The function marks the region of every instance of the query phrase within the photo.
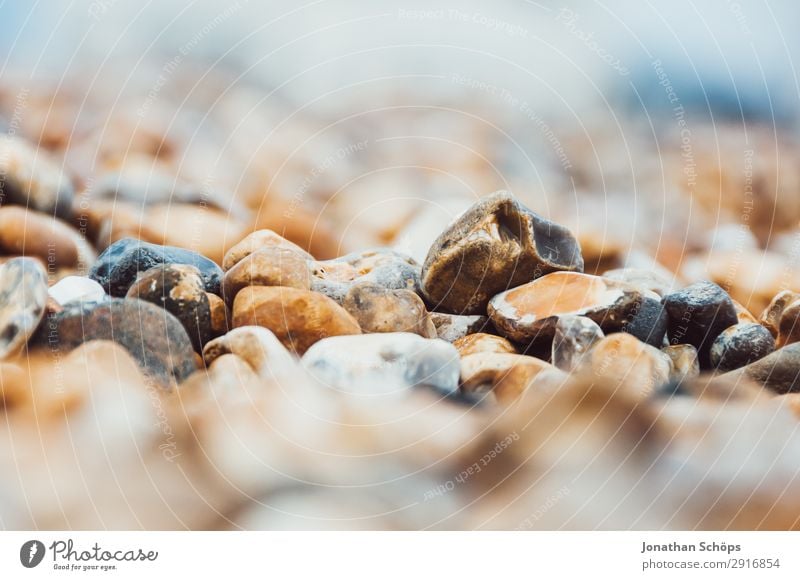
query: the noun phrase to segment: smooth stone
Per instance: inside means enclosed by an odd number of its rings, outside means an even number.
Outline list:
[[[361,334],[361,330],[356,320],[335,301],[319,293],[291,288],[275,287],[249,287],[240,291],[235,298],[233,308],[233,328],[255,325],[264,327],[272,331],[287,348],[296,353],[301,354],[317,341],[332,336]]]
[[[90,303],[103,301],[107,296],[101,285],[91,278],[80,276],[68,276],[63,278],[51,286],[48,291],[50,298],[56,301],[59,305],[64,306],[74,303]]]
[[[342,303],[343,308],[355,318],[363,333],[409,332],[420,335],[424,338],[437,338],[436,328],[430,318],[423,301],[415,292],[403,289],[386,289],[370,282],[362,282],[351,287]]]
[[[775,340],[767,328],[757,323],[740,323],[732,326],[723,331],[713,342],[710,352],[710,360],[712,367],[722,372],[730,371],[747,365],[775,351]]]
[[[341,304],[352,285],[363,282],[369,282],[387,289],[402,289],[415,291],[419,288],[420,267],[414,260],[393,250],[381,248],[361,252],[357,252],[331,260],[312,263],[312,290],[324,294]]]
[[[659,273],[654,271],[645,269],[627,267],[605,271],[602,276],[605,278],[626,283],[636,287],[641,291],[646,291],[653,292],[662,298],[674,290],[674,281]]]
[[[694,346],[687,344],[679,344],[664,347],[660,350],[669,357],[672,363],[672,371],[670,375],[670,381],[674,383],[680,383],[686,380],[696,378],[700,373],[699,360],[697,351]]]
[[[605,337],[594,346],[585,360],[584,367],[588,366],[592,375],[597,379],[609,380],[616,388],[621,389],[642,400],[669,382],[672,369],[671,358],[659,350],[638,340],[630,334],[616,333]]]
[[[570,375],[551,365],[541,368],[534,364],[518,364],[509,369],[508,372],[499,377],[492,390],[492,394],[498,404],[505,406],[511,405],[528,394],[552,396],[568,382]]]
[[[469,355],[483,352],[506,353],[517,354],[517,350],[511,342],[502,337],[485,333],[474,333],[461,338],[452,343],[462,357]]]
[[[721,376],[734,378],[743,375],[755,381],[764,387],[778,393],[800,392],[800,343],[792,343],[742,368],[726,373]]]
[[[482,332],[490,328],[488,316],[479,315],[457,315],[433,312],[429,314],[436,329],[438,338],[453,343],[457,340],[471,334]]]
[[[19,352],[32,336],[43,319],[48,296],[47,291],[47,276],[43,267],[37,260],[30,258],[14,258],[0,266],[0,360]]]
[[[325,220],[320,218],[319,211],[305,208],[298,206],[295,200],[282,198],[281,196],[273,195],[264,196],[260,195],[258,203],[259,210],[252,224],[252,229],[257,230],[269,229],[302,248],[318,259],[331,259],[336,257],[340,247],[339,238]]]
[[[39,258],[51,268],[74,267],[88,268],[94,261],[96,256],[94,249],[78,232],[65,222],[42,213],[13,205],[0,208],[0,251],[7,254]]]
[[[716,403],[745,402],[749,403],[767,401],[776,395],[765,389],[760,385],[737,371],[723,374],[716,374],[706,373],[695,376],[689,376],[683,381],[672,381],[653,395],[657,397],[665,397],[684,396],[693,398],[699,401],[710,401]]]
[[[217,360],[231,354],[236,355],[246,362],[258,375],[264,378],[272,378],[288,375],[297,370],[297,361],[276,336],[268,329],[258,326],[243,326],[232,330],[226,334],[213,340],[206,344],[203,350],[203,358],[206,364],[212,368]]]
[[[201,352],[204,344],[213,338],[213,333],[209,300],[198,269],[193,266],[181,264],[162,264],[145,271],[129,289],[126,297],[143,300],[165,309],[177,318],[185,329],[196,352]]]
[[[146,374],[163,388],[171,388],[185,380],[196,368],[191,340],[179,320],[165,310],[145,301],[132,299],[110,299],[103,302],[92,304],[74,304],[55,314],[49,315],[32,340],[31,344],[51,352],[69,352],[86,342],[94,340],[111,340],[126,348]]]
[[[72,202],[74,194],[74,188],[69,178],[47,151],[16,137],[4,135],[0,138],[0,205],[15,204],[64,219],[69,219],[72,211]]]
[[[514,382],[506,380],[504,384],[503,402],[513,399],[524,391],[526,385],[540,372],[555,369],[552,365],[537,358],[525,355],[500,352],[479,352],[461,357],[461,364],[460,387],[463,392],[470,394],[481,394],[494,390],[497,385],[507,378],[508,374],[514,372]],[[518,367],[526,367],[520,371],[512,371]]]
[[[645,295],[641,303],[629,322],[619,330],[631,334],[643,342],[657,348],[662,347],[667,333],[669,318],[666,309],[660,300],[655,299],[652,295]]]
[[[227,333],[231,328],[231,315],[230,310],[223,300],[215,294],[210,293],[206,293],[209,305],[211,320],[211,329],[213,337],[217,337]]]
[[[571,272],[556,272],[497,295],[489,303],[488,310],[490,318],[499,332],[509,339],[522,343],[528,343],[538,339],[548,340],[553,338],[557,322],[561,316],[574,315],[590,318],[607,333],[620,331],[630,324],[639,311],[643,296],[637,289],[624,283],[586,274]]]
[[[386,333],[370,335],[331,337],[318,342],[309,349],[302,358],[302,363],[312,376],[330,388],[350,392],[370,394],[388,394],[424,384],[445,395],[454,395],[458,388],[460,368],[458,352],[451,344],[439,339],[426,339],[411,333]]]
[[[501,292],[553,272],[583,270],[583,261],[577,241],[567,228],[546,220],[525,207],[508,192],[497,192],[480,200],[460,216],[436,240],[431,247],[422,269],[421,289],[428,302],[438,310],[459,314],[483,314],[490,299]]]
[[[714,340],[727,328],[738,323],[736,310],[731,299],[723,289],[712,282],[705,281],[696,283],[668,295],[663,299],[669,318],[668,336],[670,344],[691,344],[698,349],[700,367],[705,370],[711,368],[710,351]]]
[[[231,305],[237,293],[243,288],[250,286],[281,286],[309,290],[311,286],[311,273],[308,261],[302,253],[281,247],[273,246],[259,249],[249,254],[240,260],[225,272],[223,280],[223,297]]]
[[[206,291],[220,295],[223,272],[218,265],[204,256],[186,249],[168,246],[162,246],[145,242],[132,238],[126,238],[116,242],[107,248],[98,258],[89,275],[93,279],[100,283],[110,296],[124,297],[139,275],[153,267],[163,264],[182,264],[194,266],[199,270]]]
[[[759,318],[758,322],[765,326],[778,341],[782,342],[779,337],[780,333],[781,320],[784,312],[790,305],[800,301],[800,294],[794,292],[789,290],[783,290],[774,296]],[[785,333],[784,340],[788,338]]]
[[[566,315],[559,318],[555,328],[554,338],[552,344],[551,361],[554,366],[565,372],[571,372],[579,367],[583,359],[593,346],[605,336],[602,330],[593,320],[583,316]]]
[[[758,319],[747,309],[740,303],[733,299],[731,299],[734,305],[739,323],[759,323]]]
[[[228,250],[223,259],[222,266],[226,272],[249,255],[257,251],[269,248],[277,248],[296,252],[307,260],[312,261],[314,258],[299,246],[282,237],[271,230],[263,229],[252,232]]]

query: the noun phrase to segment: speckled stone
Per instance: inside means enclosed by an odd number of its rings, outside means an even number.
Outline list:
[[[272,332],[265,328],[257,326],[245,326],[231,330],[226,334],[209,342],[203,350],[203,357],[206,364],[210,366],[221,357],[231,354],[235,354],[246,362],[261,377],[271,379],[278,377],[290,375],[297,370],[297,361]]]
[[[429,314],[437,332],[438,338],[452,343],[459,339],[471,334],[482,332],[493,328],[489,323],[488,316],[478,315],[457,315],[433,312]]]
[[[453,344],[456,348],[461,356],[465,356],[482,352],[509,353],[517,354],[517,350],[511,342],[502,337],[485,333],[474,333],[454,341]]]
[[[415,292],[403,289],[386,289],[370,282],[362,282],[352,286],[341,304],[356,320],[364,333],[409,332],[428,338],[437,338],[436,328],[430,318],[423,301]]]
[[[580,248],[574,236],[564,227],[544,219],[525,207],[508,192],[497,192],[480,200],[459,217],[453,224],[438,237],[430,249],[422,269],[421,289],[426,298],[436,309],[457,314],[482,314],[491,298],[502,291],[528,282],[551,272],[564,271],[583,271],[583,263]]]
[[[187,378],[196,368],[194,351],[190,339],[180,321],[168,312],[146,301],[131,299],[110,299],[101,303],[73,305],[56,314],[49,315],[33,338],[31,344],[50,351],[64,354],[91,340],[112,340],[127,349],[143,370],[156,384],[167,389],[175,386]]]
[[[333,389],[368,394],[388,394],[401,392],[411,387],[425,385],[445,395],[453,395],[457,392],[460,368],[458,353],[451,344],[439,339],[426,339],[412,333],[387,333],[369,335],[332,337],[318,342],[309,349],[302,358],[302,365],[322,384]]]
[[[79,276],[68,276],[63,278],[51,286],[48,291],[50,297],[60,305],[65,306],[74,303],[79,303],[83,302],[88,303],[99,302],[108,298],[102,287],[94,280],[87,277]]]
[[[137,298],[154,304],[168,311],[178,319],[187,331],[195,351],[200,352],[204,344],[213,338],[213,333],[209,300],[198,269],[193,266],[178,264],[161,264],[144,272],[127,292],[127,298]]]
[[[309,262],[302,253],[277,246],[270,246],[257,250],[245,256],[225,272],[223,280],[223,296],[228,304],[232,304],[237,293],[243,288],[250,286],[281,286],[309,290],[311,286],[311,272],[309,266]]]
[[[70,180],[46,150],[39,148],[19,138],[3,135],[0,139],[0,205],[15,204],[64,219],[69,219],[72,211],[72,202],[74,195],[74,189]]]
[[[607,333],[623,330],[639,312],[643,295],[632,286],[600,277],[572,272],[556,272],[495,296],[489,303],[488,311],[490,318],[499,332],[515,342],[526,343],[536,340],[552,340],[556,325],[561,316],[570,315],[584,316],[594,321]]]
[[[775,351],[775,340],[769,331],[762,325],[751,323],[739,323],[724,330],[714,341],[710,351],[710,360],[712,367],[722,372],[733,370],[747,365]]]
[[[331,260],[312,263],[312,290],[324,294],[341,304],[352,285],[362,282],[370,282],[386,289],[401,289],[416,291],[419,286],[420,267],[413,259],[393,250],[381,248],[354,253]]]
[[[100,283],[110,296],[123,297],[139,275],[153,267],[162,264],[181,264],[193,266],[199,270],[206,291],[220,295],[221,289],[222,271],[219,266],[207,258],[189,250],[168,246],[161,246],[130,238],[125,238],[109,246],[98,258],[89,275],[93,279]]]
[[[322,339],[334,336],[360,334],[361,330],[356,320],[335,301],[319,293],[291,288],[277,287],[248,287],[238,292],[233,307],[233,327],[257,325],[271,330],[286,347],[297,354],[302,354],[313,344]]]
[[[663,299],[669,319],[668,336],[670,344],[692,344],[698,351],[701,370],[711,368],[710,355],[711,346],[722,331],[738,322],[736,310],[731,299],[725,291],[716,284],[707,281],[696,283],[668,295]]]
[[[19,352],[36,330],[44,316],[47,299],[47,275],[39,261],[29,258],[14,258],[0,266],[0,360]]]
[[[566,315],[560,317],[556,325],[551,354],[551,361],[554,366],[566,372],[570,372],[578,368],[582,360],[594,345],[604,337],[602,329],[592,320],[583,316]]]

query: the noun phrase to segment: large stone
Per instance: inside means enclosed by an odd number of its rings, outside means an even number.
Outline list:
[[[722,376],[734,378],[744,376],[755,381],[764,387],[778,393],[800,392],[800,343],[792,343],[742,368],[726,373]]]
[[[308,261],[301,252],[274,246],[268,246],[250,253],[232,266],[225,274],[223,280],[223,295],[228,304],[232,304],[237,293],[243,288],[250,286],[281,286],[309,290],[311,286],[311,274]]]
[[[430,249],[422,270],[422,291],[429,302],[437,309],[458,314],[482,314],[491,298],[500,292],[531,281],[551,272],[568,271],[582,271],[583,265],[580,249],[573,235],[564,227],[546,220],[528,209],[507,192],[498,192],[480,200],[462,215],[438,237]]]
[[[733,370],[747,365],[775,351],[775,340],[769,331],[763,325],[751,323],[739,323],[726,329],[714,340],[710,352],[710,362],[712,367],[722,372]]]
[[[38,261],[30,258],[15,258],[0,266],[0,360],[19,352],[36,330],[44,316],[47,299],[47,277],[44,269]]]

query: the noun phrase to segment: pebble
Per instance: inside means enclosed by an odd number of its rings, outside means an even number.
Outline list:
[[[187,378],[196,368],[191,340],[179,320],[164,310],[148,302],[132,299],[110,299],[103,302],[91,304],[74,304],[57,313],[49,315],[30,343],[47,351],[66,353],[91,340],[111,340],[126,348],[147,375],[163,388],[172,388]]]
[[[336,302],[320,293],[292,288],[255,286],[246,288],[240,291],[234,300],[232,321],[235,328],[243,326],[258,325],[271,330],[286,347],[297,354],[302,354],[317,341],[331,336],[360,334],[361,330],[356,320]]]
[[[196,352],[201,352],[204,344],[212,338],[213,334],[209,301],[198,269],[193,266],[181,264],[161,264],[144,272],[130,288],[127,293],[127,297],[143,300],[165,309],[179,320],[185,329]]]
[[[6,254],[19,255],[40,258],[49,268],[80,267],[87,268],[93,263],[96,256],[94,249],[80,234],[66,223],[43,213],[16,206],[5,206],[0,209],[0,251]]]
[[[485,333],[475,333],[461,338],[453,342],[461,357],[482,352],[507,353],[517,354],[517,350],[511,342],[502,337]]]
[[[789,290],[783,290],[774,296],[760,316],[758,321],[765,326],[778,341],[779,346],[783,346],[783,341],[789,338],[785,332],[783,338],[780,337],[781,327],[781,321],[784,312],[788,307],[796,302],[800,302],[800,294],[794,292]]]
[[[45,270],[39,262],[31,258],[13,258],[0,266],[0,359],[4,359],[19,352],[36,330],[44,316],[47,299],[47,278]]]
[[[738,322],[736,309],[731,299],[723,289],[713,282],[704,281],[693,284],[666,296],[663,301],[669,318],[668,335],[670,344],[691,344],[698,350],[700,366],[703,370],[711,368],[710,352],[713,342],[724,330]]]
[[[497,192],[480,200],[455,220],[453,224],[438,237],[430,249],[422,269],[421,289],[425,297],[436,309],[457,314],[483,314],[489,300],[500,292],[528,282],[551,272],[583,270],[583,260],[576,238],[564,227],[546,220],[528,209],[507,192]]]
[[[228,250],[223,259],[222,266],[226,272],[249,255],[257,251],[270,248],[277,248],[295,252],[310,261],[314,259],[309,253],[305,251],[297,245],[280,236],[271,230],[263,229],[252,232]]]
[[[583,359],[593,346],[605,336],[602,330],[593,320],[583,316],[566,315],[560,316],[556,324],[554,338],[552,344],[551,361],[554,366],[566,372],[571,372],[579,367]]]
[[[231,327],[230,323],[231,315],[229,308],[221,298],[215,294],[206,292],[206,295],[209,302],[209,307],[210,311],[212,336],[216,337],[227,333]]]
[[[307,210],[298,206],[295,200],[283,199],[275,195],[271,195],[259,199],[259,210],[255,219],[251,225],[254,230],[270,229],[305,250],[318,259],[331,259],[337,256],[337,251],[340,247],[338,238],[331,227],[320,218],[319,213]]]
[[[293,356],[271,331],[259,326],[244,326],[234,329],[224,335],[213,340],[206,344],[203,350],[203,360],[213,369],[217,361],[232,354],[238,356],[248,364],[250,368],[263,378],[275,378],[281,376],[288,376],[297,371],[297,362]]]
[[[537,339],[548,340],[553,338],[557,322],[562,315],[577,315],[587,317],[595,321],[607,333],[619,331],[626,327],[639,311],[643,296],[638,290],[624,283],[605,279],[597,276],[572,272],[556,272],[542,277],[534,281],[499,294],[490,301],[488,308],[490,318],[500,333],[511,340],[522,343],[529,343]]]
[[[641,291],[647,291],[652,292],[662,298],[674,290],[674,281],[660,273],[645,269],[628,267],[610,270],[603,273],[603,277],[609,279],[627,283],[638,288]]]
[[[531,356],[501,352],[478,352],[467,356],[462,355],[461,361],[460,388],[464,393],[474,395],[493,391],[502,382],[501,392],[494,393],[496,400],[501,403],[506,403],[518,397],[532,380],[542,371],[557,370],[553,366],[546,362]],[[507,377],[513,372],[511,380]]]
[[[435,312],[431,312],[430,317],[436,329],[438,338],[452,343],[459,339],[471,334],[478,333],[490,328],[489,320],[487,316],[479,315],[457,315]]]
[[[710,352],[710,362],[712,367],[722,372],[730,371],[747,365],[775,351],[775,340],[770,332],[762,325],[755,323],[740,323],[732,326],[723,331],[713,342]]]
[[[223,280],[223,295],[228,304],[232,304],[237,293],[242,289],[249,286],[280,286],[308,290],[311,286],[311,273],[308,262],[302,253],[289,249],[273,246],[267,246],[249,254],[235,264],[225,272]]]
[[[616,333],[605,337],[593,347],[586,362],[590,367],[592,375],[597,379],[607,379],[618,388],[626,391],[639,399],[644,399],[669,382],[672,371],[671,358],[659,350],[640,341],[630,334]]]
[[[301,362],[311,375],[331,389],[368,394],[389,394],[423,384],[445,395],[453,395],[457,393],[460,371],[459,356],[454,346],[439,339],[426,339],[411,333],[387,333],[370,335],[332,337],[320,341],[311,347],[304,355]]]
[[[363,282],[369,282],[387,289],[402,289],[415,291],[419,288],[420,267],[414,260],[393,250],[382,248],[353,253],[333,260],[315,262],[312,266],[312,290],[324,294],[341,304],[352,285]]]
[[[182,264],[194,266],[199,270],[206,291],[219,295],[221,291],[222,271],[217,264],[196,252],[176,247],[158,245],[131,238],[126,238],[116,242],[107,248],[98,258],[88,276],[100,283],[111,297],[124,297],[139,275],[153,267],[162,264]]]
[[[50,297],[63,307],[73,303],[90,303],[103,301],[107,297],[102,287],[99,283],[90,278],[82,276],[66,276],[51,286],[48,291]]]
[[[421,298],[413,291],[402,289],[387,289],[370,282],[361,282],[351,287],[342,303],[343,308],[355,318],[364,333],[410,332],[425,338],[437,338],[436,329]]]
[[[759,322],[753,314],[740,303],[735,300],[731,299],[734,305],[739,323],[757,323]]]
[[[677,384],[690,379],[696,378],[700,373],[699,360],[697,351],[694,346],[687,344],[665,346],[661,350],[670,358],[672,365],[672,371],[670,375],[670,382]]]
[[[18,138],[4,135],[0,138],[0,205],[15,204],[64,219],[70,219],[74,189],[70,180],[46,151]]]
[[[726,373],[722,376],[734,378],[743,375],[755,381],[764,387],[781,394],[792,392],[800,392],[800,343],[793,343],[779,349],[772,353],[742,368]]]

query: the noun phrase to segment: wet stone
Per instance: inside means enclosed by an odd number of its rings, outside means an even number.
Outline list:
[[[499,332],[507,338],[520,343],[529,343],[535,340],[552,340],[559,317],[570,315],[585,316],[598,324],[605,333],[617,332],[626,328],[640,311],[643,295],[633,287],[624,283],[585,274],[569,272],[557,272],[497,295],[490,301],[488,309],[490,318]]]
[[[581,316],[567,315],[559,318],[555,328],[554,338],[552,344],[551,362],[556,367],[566,372],[570,372],[578,368],[583,358],[597,342],[603,338],[604,334],[600,327],[591,319]]]
[[[231,314],[229,308],[221,298],[215,294],[210,293],[206,293],[209,304],[211,320],[211,331],[213,337],[218,337],[228,332],[231,327]]]
[[[670,376],[670,381],[676,384],[697,377],[700,373],[698,354],[696,348],[688,344],[669,345],[660,350],[669,357],[672,363],[672,370]]]
[[[143,300],[165,309],[180,321],[190,338],[195,351],[200,352],[204,344],[213,338],[210,304],[198,268],[180,264],[162,264],[145,271],[128,290],[127,297]]]
[[[101,303],[72,305],[58,313],[49,315],[33,338],[31,344],[50,351],[64,354],[91,340],[112,340],[127,349],[143,370],[155,383],[167,389],[175,386],[187,378],[196,368],[191,340],[179,320],[164,310],[148,302],[132,299],[110,299]]]
[[[341,304],[357,321],[363,333],[410,332],[426,338],[437,338],[436,328],[430,318],[423,301],[415,292],[403,289],[386,289],[370,282],[362,282],[351,287]]]
[[[594,378],[609,380],[614,386],[640,399],[646,398],[669,382],[672,369],[671,360],[666,354],[626,333],[615,333],[599,341],[590,352],[586,362]]]
[[[496,352],[479,352],[461,357],[461,364],[460,387],[463,392],[470,394],[478,394],[494,391],[498,385],[502,385],[503,393],[499,393],[498,402],[507,402],[514,399],[522,393],[530,382],[541,372],[550,370],[557,371],[552,365],[539,359],[526,355]]]
[[[30,258],[14,258],[0,266],[0,359],[17,354],[33,335],[44,316],[47,299],[47,278],[45,270],[39,262]]]
[[[231,330],[226,334],[209,342],[203,350],[203,358],[206,364],[213,368],[213,364],[222,357],[233,354],[238,356],[248,364],[253,371],[263,378],[273,378],[289,375],[297,370],[297,362],[292,355],[271,331],[265,328],[257,326],[245,326]]]
[[[227,272],[235,265],[254,252],[265,249],[276,248],[295,252],[311,262],[314,258],[299,246],[275,233],[275,231],[264,229],[252,232],[235,245],[228,250],[224,257],[222,265],[223,269]]]
[[[3,135],[0,139],[0,205],[15,204],[64,219],[69,219],[72,212],[72,202],[74,194],[74,188],[69,178],[60,168],[58,163],[51,159],[47,151],[37,148],[21,139]]]
[[[181,264],[193,266],[198,269],[206,291],[219,295],[221,291],[222,271],[217,264],[201,255],[186,249],[168,246],[162,246],[145,242],[132,238],[126,238],[116,242],[107,248],[98,258],[89,275],[93,279],[100,283],[110,296],[123,297],[139,276],[151,268],[163,264]]]
[[[431,312],[430,316],[439,338],[452,343],[459,339],[471,334],[483,332],[490,328],[488,317],[481,315],[457,315],[435,312]]]
[[[663,301],[669,318],[668,327],[668,336],[670,344],[692,344],[698,351],[701,370],[711,368],[710,351],[714,340],[727,328],[738,323],[738,318],[734,304],[726,292],[716,284],[707,281],[696,283],[666,296]]]
[[[722,376],[735,378],[743,375],[755,381],[764,387],[778,393],[800,392],[800,343],[792,343],[742,368],[726,373]]]
[[[422,269],[422,292],[430,304],[437,310],[459,314],[482,314],[491,298],[500,292],[531,281],[551,272],[583,270],[583,260],[576,238],[564,227],[544,219],[525,207],[508,192],[498,192],[480,200],[464,213],[436,239],[429,251]]]
[[[335,301],[319,293],[291,288],[277,287],[249,287],[240,291],[235,298],[233,308],[233,327],[257,325],[271,330],[286,347],[297,354],[302,354],[317,341],[331,336],[360,334],[361,330],[356,320]]]
[[[482,352],[509,353],[517,354],[517,350],[511,342],[502,337],[485,333],[474,333],[454,341],[453,344],[456,348],[461,356],[465,356]]]
[[[312,266],[312,282],[311,289],[327,296],[341,304],[350,288],[357,283],[368,282],[386,289],[402,289],[415,291],[419,288],[420,266],[412,259],[394,250],[381,248],[352,254],[331,260],[314,262]]]
[[[784,311],[793,304],[800,301],[800,294],[788,290],[784,290],[775,295],[770,302],[759,318],[759,322],[767,328],[778,341],[779,346],[783,346],[783,341],[788,338],[786,331],[782,340],[779,338],[781,321]]]
[[[772,353],[775,349],[775,340],[769,331],[762,325],[751,323],[741,323],[732,326],[723,331],[713,342],[710,352],[710,360],[712,367],[722,372],[730,371],[747,365]]]
[[[416,386],[427,386],[444,395],[453,395],[457,393],[460,369],[458,353],[452,345],[439,339],[426,339],[412,333],[387,333],[369,335],[332,337],[321,341],[312,346],[302,358],[302,364],[320,383],[333,389],[366,394],[387,394],[400,392]]]
[[[103,301],[107,296],[98,282],[87,277],[79,276],[67,276],[54,284],[48,289],[49,296],[61,306],[66,306],[73,303],[91,303]]]
[[[293,250],[275,246],[269,246],[250,253],[232,266],[224,275],[223,282],[223,295],[228,304],[232,304],[237,293],[243,288],[250,286],[281,286],[309,290],[311,286],[311,274],[307,260],[302,253]]]
[[[668,317],[666,309],[660,300],[655,299],[652,295],[644,295],[640,305],[627,324],[622,327],[621,331],[631,334],[646,344],[659,348],[663,346],[668,328]]]

